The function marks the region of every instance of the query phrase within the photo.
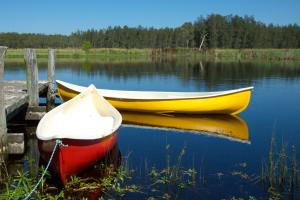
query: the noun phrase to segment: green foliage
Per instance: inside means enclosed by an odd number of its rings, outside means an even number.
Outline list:
[[[92,47],[90,42],[88,41],[83,41],[82,46],[82,50],[86,52],[86,53],[89,52],[89,51],[91,48]]]
[[[135,27],[121,26],[109,27],[97,30],[91,29],[84,31],[78,31],[68,35],[23,34],[15,33],[0,33],[0,44],[12,48],[75,48],[82,48],[81,44],[90,44],[86,46],[97,48],[123,48],[127,49],[132,48],[199,48],[204,35],[206,35],[203,47],[214,48],[232,48],[236,49],[243,48],[300,48],[300,27],[296,24],[282,25],[264,24],[248,16],[242,17],[235,15],[230,15],[224,16],[216,14],[212,14],[205,17],[200,17],[193,22],[185,22],[182,26],[173,28],[145,28],[141,26]],[[85,47],[83,51],[87,51]]]
[[[26,196],[31,190],[35,185],[37,180],[33,178],[30,177],[29,174],[22,171],[18,171],[16,176],[13,178],[7,180],[6,183],[6,190],[4,193],[0,194],[0,199],[22,199],[26,197]],[[44,190],[44,185],[46,184],[41,184],[38,191],[33,192],[33,197],[37,199],[42,199],[43,194],[39,192]],[[49,174],[45,175],[49,177]],[[40,174],[41,176],[42,171],[42,169]]]

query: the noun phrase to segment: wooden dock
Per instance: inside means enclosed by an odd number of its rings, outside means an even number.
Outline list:
[[[54,85],[55,57],[55,50],[49,48],[48,69],[48,80],[42,81],[38,81],[38,70],[36,52],[34,49],[24,49],[24,63],[26,66],[26,80],[22,81],[7,81],[3,80],[4,68],[4,60],[7,48],[7,47],[0,46],[0,164],[5,160],[8,154],[19,154],[24,152],[24,133],[7,133],[7,121],[15,117],[21,112],[26,111],[26,115],[24,120],[40,120],[43,115],[54,107],[55,94]],[[41,106],[38,98],[42,96],[47,97],[47,107]]]
[[[3,88],[4,96],[4,102],[6,113],[6,117],[7,121],[11,119],[28,107],[29,98],[29,94],[27,92],[27,85],[26,81],[4,81],[3,84],[4,84]],[[47,92],[48,88],[48,81],[39,81],[38,85],[39,95],[44,97]]]

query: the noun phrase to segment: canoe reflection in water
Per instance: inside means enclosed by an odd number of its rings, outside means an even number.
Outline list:
[[[145,128],[166,129],[174,129],[177,131],[184,131],[210,135],[211,136],[222,137],[228,139],[246,143],[250,143],[249,135],[248,131],[248,127],[246,123],[242,118],[238,116],[228,115],[201,115],[169,114],[152,114],[148,113],[128,112],[121,112],[123,120],[123,125],[128,126],[141,127]]]
[[[64,186],[70,177],[68,176],[72,173],[78,177],[83,179],[87,179],[91,178],[94,180],[96,179],[100,180],[108,176],[116,175],[115,173],[111,173],[112,170],[117,171],[121,164],[122,157],[117,143],[116,142],[110,151],[103,156],[102,154],[103,150],[99,145],[104,143],[95,142],[95,144],[89,145],[77,143],[76,141],[63,141],[65,142],[69,142],[68,144],[73,146],[70,148],[59,148],[54,155],[52,162],[51,162],[49,170],[51,174],[50,183],[54,184],[60,188]],[[53,148],[55,144],[55,141],[45,141],[39,140],[40,156],[40,164],[46,165],[51,155]],[[83,191],[78,191],[79,193],[74,192],[74,190],[72,194],[65,193],[65,197],[78,197],[78,195],[89,199],[96,199],[102,195],[104,188],[99,187],[86,193]],[[73,166],[72,169],[69,167],[68,169],[64,168],[66,170],[71,170],[73,171],[60,171],[60,160],[63,160],[65,164],[62,166]],[[117,133],[105,139],[113,143],[112,141],[116,140]],[[94,156],[93,161],[91,158],[87,166],[87,159],[86,157],[87,153],[91,154],[91,152]],[[56,177],[66,177],[65,181],[61,180]],[[74,165],[78,171],[74,174]],[[96,153],[95,149],[98,149],[98,154]],[[60,173],[64,173],[64,176],[61,176]]]

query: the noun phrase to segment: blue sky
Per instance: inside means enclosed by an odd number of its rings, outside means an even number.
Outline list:
[[[109,0],[50,0],[7,0],[0,3],[0,32],[40,33],[53,34],[55,33],[68,34],[77,30],[85,30],[89,28],[103,28],[110,26],[121,25],[136,26],[141,25],[145,27],[177,27],[188,21],[194,22],[200,16],[206,16],[210,14],[230,15],[229,14],[244,16],[245,15],[254,16],[256,20],[266,23],[270,23],[282,25],[292,23],[296,23],[300,25],[300,0]]]

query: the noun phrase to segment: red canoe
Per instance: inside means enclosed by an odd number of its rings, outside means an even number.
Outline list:
[[[50,165],[55,172],[60,175],[61,181],[64,184],[66,184],[70,177],[77,174],[81,172],[88,167],[105,157],[110,150],[116,145],[118,132],[104,138],[103,139],[87,140],[62,139],[62,143],[67,146],[62,146],[57,149]],[[39,139],[38,144],[41,157],[44,161],[49,161],[50,157],[56,142],[56,140],[50,140],[46,141],[40,140]]]
[[[57,139],[58,139],[63,143],[56,150],[51,165],[60,175],[61,181],[65,184],[71,176],[79,173],[105,156],[115,145],[117,141],[117,131],[121,124],[122,120],[121,114],[113,107],[101,96],[97,92],[95,87],[92,84],[91,86],[74,98],[52,110],[43,117],[37,128],[37,136],[39,140],[39,148],[41,155],[44,160],[49,160]]]

